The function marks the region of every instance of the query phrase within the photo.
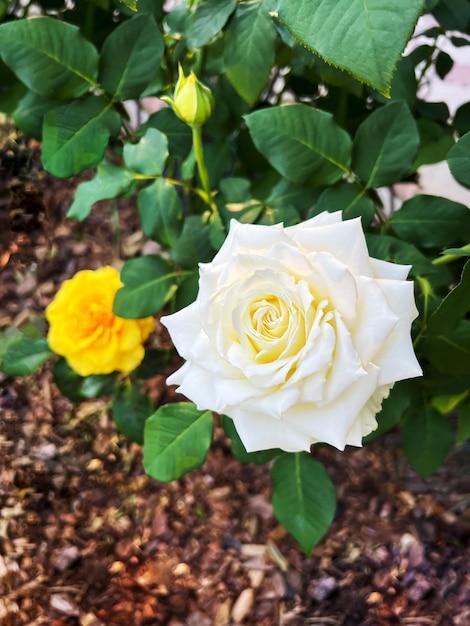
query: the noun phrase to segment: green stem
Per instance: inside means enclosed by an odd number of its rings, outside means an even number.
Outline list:
[[[121,230],[119,220],[119,210],[117,200],[113,199],[111,203],[111,222],[113,245],[116,254],[119,259],[120,256]]]
[[[200,126],[193,126],[192,131],[193,145],[200,178],[204,190],[208,196],[209,204],[212,199],[212,193],[210,187],[209,177],[205,161],[202,140],[202,130]]]
[[[83,32],[86,38],[91,40],[93,35],[94,26],[95,18],[95,4],[91,2],[88,2],[85,15],[85,23],[83,28]]]
[[[218,210],[213,198],[213,195],[211,190],[208,172],[205,162],[202,139],[202,130],[201,126],[193,126],[192,129],[193,144],[196,162],[203,189],[206,196],[206,202],[209,206],[214,216],[218,216]]]

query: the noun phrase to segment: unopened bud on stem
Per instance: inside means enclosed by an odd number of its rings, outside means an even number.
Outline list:
[[[162,97],[162,99],[171,105],[176,115],[185,123],[193,127],[198,127],[204,124],[208,120],[212,113],[215,105],[214,99],[210,89],[199,81],[192,70],[188,77],[185,76],[181,65],[178,65],[179,76],[172,99],[168,97]]]

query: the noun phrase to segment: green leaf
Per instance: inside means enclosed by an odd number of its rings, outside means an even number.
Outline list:
[[[57,177],[66,178],[77,174],[87,168],[95,165],[101,161],[107,146],[109,137],[117,134],[121,126],[121,119],[118,113],[111,109],[111,104],[101,98],[93,96],[89,96],[84,99],[77,100],[69,104],[57,108],[47,113],[44,120],[42,160],[46,170]]]
[[[470,259],[465,265],[459,282],[442,301],[440,305],[430,318],[428,328],[430,334],[440,333],[454,329],[458,323],[470,310]]]
[[[361,191],[355,184],[347,183],[338,183],[340,184],[328,188],[321,194],[314,206],[314,214],[318,214],[324,211],[334,212],[340,210],[342,211],[343,219],[351,219],[357,217],[361,217],[364,229],[371,224],[375,214],[375,207],[374,202]]]
[[[97,375],[92,375],[85,377],[79,377],[82,379],[80,387],[80,391],[83,396],[88,399],[101,397],[113,393],[116,374],[112,373],[111,374]]]
[[[130,190],[134,183],[134,178],[133,174],[124,168],[108,163],[103,163],[98,166],[96,176],[91,180],[80,184],[76,190],[74,200],[67,213],[67,217],[82,221],[90,214],[93,204],[99,201],[115,198],[124,195]]]
[[[416,93],[418,88],[414,65],[408,57],[402,57],[398,63],[391,82],[390,93],[390,99],[393,101],[404,101],[413,111],[417,97]]]
[[[139,0],[119,0],[120,2],[133,11],[137,11],[138,9],[138,4]]]
[[[211,187],[215,188],[218,184],[220,179],[225,175],[228,174],[233,166],[233,152],[229,143],[224,138],[223,140],[213,141],[204,147],[204,154]]]
[[[83,377],[77,374],[68,364],[65,358],[61,357],[54,363],[52,370],[54,382],[62,394],[71,400],[73,403],[78,404],[86,399],[95,398],[113,393],[116,378],[116,374],[94,375]]]
[[[470,437],[470,406],[460,408],[458,415],[457,434],[457,443],[459,446],[464,444]]]
[[[138,385],[128,380],[117,386],[113,395],[112,408],[113,418],[119,431],[129,440],[141,444],[143,443],[144,429],[146,419],[150,416],[154,409],[153,404],[148,396],[142,392]]]
[[[226,33],[226,41],[224,51],[225,74],[236,91],[250,106],[254,105],[261,93],[268,83],[272,66],[274,62],[276,31],[271,18],[264,5],[263,0],[238,4]]]
[[[189,216],[184,221],[182,233],[174,245],[170,252],[170,256],[173,262],[179,266],[186,269],[192,269],[196,268],[199,262],[207,262],[212,259],[214,252],[210,242],[209,229],[209,225],[201,223],[201,217],[197,216]]]
[[[101,52],[99,64],[99,85],[116,100],[137,99],[148,85],[155,77],[161,62],[164,50],[163,37],[152,17],[147,14],[136,16],[124,22],[114,29],[105,41]]]
[[[308,556],[314,547],[326,533],[334,517],[336,506],[335,490],[326,470],[323,465],[305,453],[285,453],[275,461],[271,472],[273,484],[273,492],[272,501],[275,516],[282,525],[298,542]]]
[[[155,182],[140,191],[138,197],[138,209],[143,232],[149,237],[167,248],[172,248],[181,233],[182,225],[183,209],[177,193],[175,187],[162,178],[157,178]]]
[[[142,175],[149,176],[157,176],[162,174],[168,157],[168,142],[165,136],[159,131],[153,128],[149,128],[137,144],[126,143],[123,150],[124,161],[127,167]]]
[[[157,480],[165,482],[172,481],[201,466],[204,462],[213,437],[213,419],[210,411],[200,411],[191,403],[173,403],[162,406],[146,420],[144,435],[144,450],[143,463],[146,473]]]
[[[412,276],[436,274],[437,269],[426,256],[425,256],[413,245],[391,236],[383,235],[366,234],[366,239],[369,251],[371,257],[407,265],[412,265],[410,272]]]
[[[83,377],[79,375],[71,368],[62,356],[54,364],[52,370],[54,382],[62,394],[71,400],[73,403],[78,404],[87,399],[96,398],[112,394],[115,386],[116,374],[94,375]]]
[[[460,138],[458,142],[452,147],[447,156],[447,161],[452,174],[457,181],[466,187],[470,188],[470,131]]]
[[[274,225],[283,222],[285,226],[290,226],[299,223],[299,214],[295,208],[291,206],[279,207],[275,207],[264,205],[261,213],[255,222],[262,225]]]
[[[0,0],[0,17],[4,17],[3,16],[6,12],[9,6],[12,4],[13,0]]]
[[[470,256],[470,244],[466,245],[459,248],[451,248],[445,249],[442,251],[442,255],[448,255],[458,257],[466,257]]]
[[[235,9],[237,5],[237,0],[206,0],[199,4],[189,20],[189,26],[186,35],[189,49],[199,48],[206,45],[212,39],[216,36],[225,25],[228,19]]]
[[[449,395],[447,394],[443,396],[439,395],[432,398],[431,402],[431,406],[436,409],[439,413],[443,415],[447,415],[455,411],[459,406],[462,403],[469,397],[470,393],[470,389],[467,390],[459,394]]]
[[[251,199],[251,181],[248,179],[240,177],[229,177],[221,180],[219,187],[222,194],[227,202],[238,203],[248,201]]]
[[[464,37],[454,36],[450,36],[450,40],[454,47],[462,47],[470,45],[470,40]]]
[[[399,423],[409,407],[412,400],[412,392],[413,384],[408,381],[400,381],[394,385],[388,397],[383,402],[381,410],[376,417],[378,424],[377,429],[364,438],[363,441],[365,443],[378,437],[392,429],[395,425]]]
[[[400,59],[395,69],[391,83],[389,96],[386,97],[378,92],[373,92],[373,98],[378,102],[385,104],[390,101],[395,102],[401,101],[406,103],[413,112],[416,104],[418,84],[415,72],[415,66],[411,55]]]
[[[9,376],[29,376],[37,371],[42,364],[53,355],[48,346],[46,338],[40,337],[29,337],[23,332],[15,328],[11,328],[0,337],[0,371]]]
[[[229,203],[220,211],[227,225],[232,218],[242,223],[256,223],[262,214],[265,208],[260,201],[252,199],[248,201],[239,203]]]
[[[467,0],[440,0],[433,9],[432,13],[439,23],[447,30],[465,32],[467,28],[470,18],[470,5]]]
[[[263,109],[247,115],[245,119],[254,143],[257,148],[283,176],[294,182],[315,185],[325,185],[332,184],[341,178],[344,173],[348,172],[351,159],[351,138],[333,119],[329,113],[301,104],[294,104]]]
[[[333,4],[330,0],[279,0],[279,18],[300,43],[319,55],[330,64],[346,70],[362,82],[369,84],[383,94],[388,95],[393,72],[400,56],[411,34],[424,5],[424,0],[396,0],[392,3],[385,3],[381,0],[339,0]],[[352,54],[352,51],[360,51],[360,54]]]
[[[416,171],[420,166],[424,165],[437,163],[445,160],[450,149],[454,146],[455,142],[450,130],[448,127],[436,122],[425,119],[421,119],[417,121],[420,138],[420,144],[417,156],[412,166],[412,171]]]
[[[367,188],[392,185],[403,177],[411,167],[419,146],[419,136],[415,121],[411,114],[407,105],[403,102],[392,102],[387,105],[378,109],[366,117],[356,133],[353,144],[352,170],[366,183]]]
[[[113,306],[113,314],[128,319],[138,319],[153,315],[162,309],[165,304],[173,295],[176,290],[175,278],[176,274],[166,260],[156,255],[147,255],[126,261],[123,266],[121,272],[121,281],[125,284],[116,293]]]
[[[425,248],[438,248],[470,241],[470,210],[464,205],[442,197],[423,195],[417,195],[403,203],[402,207],[391,216],[390,223],[394,231],[401,239]]]
[[[196,270],[192,272],[185,272],[184,276],[178,279],[178,289],[174,301],[172,311],[178,311],[195,301],[199,290],[199,271]]]
[[[54,378],[54,382],[57,386],[60,392],[70,400],[76,404],[91,398],[97,398],[113,393],[116,379],[116,374],[99,374],[91,376],[80,376],[72,369],[64,358],[60,357],[54,364],[52,368],[52,374]]]
[[[192,146],[192,134],[188,125],[179,120],[171,109],[167,107],[151,115],[145,124],[141,126],[140,131],[144,132],[149,128],[155,128],[163,133],[167,137],[170,155],[184,160],[188,155]]]
[[[441,415],[435,410],[430,407],[411,413],[402,426],[402,442],[406,458],[411,467],[423,477],[427,477],[437,469],[445,460],[454,442],[454,435],[449,420]]]
[[[226,238],[227,233],[221,218],[217,213],[211,213],[209,217],[209,238],[211,245],[214,250],[219,250],[223,244]]]
[[[16,125],[28,136],[40,140],[42,136],[42,128],[44,115],[53,108],[57,106],[57,101],[46,99],[29,90],[24,97],[19,101],[12,115]]]
[[[81,390],[81,383],[83,382],[84,378],[78,375],[68,364],[64,357],[60,357],[54,364],[52,368],[53,379],[60,392],[71,401],[77,405],[85,399],[86,399]]]
[[[132,377],[138,379],[143,379],[143,380],[151,378],[159,374],[164,374],[170,360],[174,353],[170,350],[158,348],[151,348],[146,350],[144,358],[140,365],[132,372]]]
[[[470,102],[466,102],[457,109],[453,121],[453,126],[461,136],[470,131]]]
[[[440,49],[436,58],[435,65],[436,73],[442,81],[445,77],[451,70],[454,64],[454,62],[450,55]]]
[[[298,213],[305,214],[311,207],[317,198],[321,193],[320,189],[313,190],[307,187],[302,187],[284,178],[280,177],[276,175],[275,182],[269,181],[266,188],[263,188],[261,180],[256,183],[254,187],[253,196],[262,199],[265,204],[270,207],[282,209],[287,207],[295,209]],[[270,172],[269,179],[274,172]]]
[[[231,441],[231,450],[235,457],[241,461],[247,463],[263,464],[268,462],[280,455],[282,451],[278,449],[265,450],[256,452],[248,453],[242,441],[239,436],[233,421],[231,418],[225,415],[221,415],[221,424],[224,431]]]
[[[21,102],[25,98],[28,93],[30,93],[26,86],[22,83],[13,75],[13,79],[6,84],[3,80],[3,73],[2,71],[5,67],[0,57],[0,84],[2,84],[2,88],[0,91],[0,111],[10,117],[13,117],[14,112],[17,110]],[[33,122],[35,128],[39,128],[39,138],[41,134],[40,124],[34,124],[35,120]]]
[[[98,61],[98,54],[94,46],[83,37],[77,27],[50,17],[38,17],[13,21],[0,25],[0,54],[4,61],[28,88],[41,96],[61,99],[81,96],[96,84]]]
[[[418,120],[418,125],[420,121],[437,121],[442,125],[446,125],[450,116],[450,112],[448,106],[445,102],[427,102],[427,101],[418,99],[416,102],[416,112],[426,120]],[[441,126],[441,130],[447,130],[445,126]]]
[[[139,14],[150,14],[154,17],[155,21],[159,22],[165,14],[163,7],[165,0],[136,0]],[[129,0],[131,3],[135,0]]]
[[[462,320],[451,330],[436,331],[426,337],[423,347],[427,356],[431,362],[440,372],[458,375],[470,375],[470,321]]]
[[[436,292],[428,278],[421,276],[417,276],[416,281],[419,291],[416,296],[416,304],[421,316],[421,321],[423,326],[427,326],[429,315],[434,312],[441,302],[441,297]]]

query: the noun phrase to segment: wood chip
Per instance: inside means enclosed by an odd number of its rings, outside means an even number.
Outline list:
[[[244,589],[238,597],[233,606],[231,614],[232,620],[236,623],[241,623],[247,616],[251,610],[253,606],[254,602],[254,592],[252,588]]]
[[[75,617],[79,616],[80,612],[76,604],[72,601],[64,594],[59,593],[51,594],[50,602],[50,606],[55,610],[63,614],[71,617]]]

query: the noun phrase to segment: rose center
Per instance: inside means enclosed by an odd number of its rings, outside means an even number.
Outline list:
[[[249,314],[251,321],[251,325],[256,335],[263,341],[279,339],[285,333],[288,323],[288,313],[287,308],[284,302],[275,296],[270,296],[258,301],[253,302],[250,307]]]
[[[279,358],[285,349],[290,326],[292,322],[292,312],[286,302],[281,298],[275,295],[268,295],[251,301],[246,310],[245,327],[245,338],[251,346],[255,353],[255,358],[258,363],[272,362]]]
[[[100,304],[92,303],[89,307],[88,315],[86,317],[86,323],[83,324],[85,333],[95,333],[99,329],[104,330],[104,329],[112,326],[114,317],[102,306]]]

